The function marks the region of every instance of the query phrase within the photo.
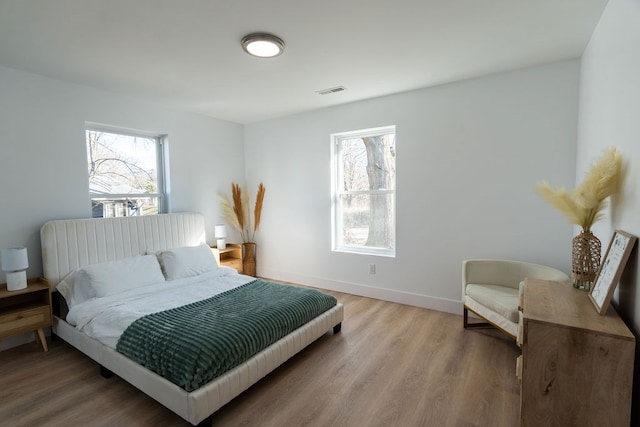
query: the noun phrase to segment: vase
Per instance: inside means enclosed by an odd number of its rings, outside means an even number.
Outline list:
[[[581,233],[573,238],[572,251],[572,272],[573,286],[578,289],[589,292],[595,280],[600,265],[601,247],[601,242],[597,237],[593,235],[591,231],[583,230]]]
[[[243,274],[256,277],[256,243],[252,242],[242,243],[243,255],[242,254],[243,269]]]

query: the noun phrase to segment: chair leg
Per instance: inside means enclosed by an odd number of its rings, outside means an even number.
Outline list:
[[[469,322],[468,311],[467,307],[465,305],[463,308],[463,326],[465,329],[470,328],[477,328],[496,327],[496,326],[488,322]]]
[[[468,311],[466,307],[464,307],[463,310],[463,328],[466,329],[468,325]]]
[[[463,306],[463,323],[464,329],[473,328],[495,328],[514,339],[517,338],[510,333],[498,326],[492,323],[479,321],[480,322],[474,322],[470,323],[468,320],[468,310],[466,306]],[[473,312],[476,314],[478,313]]]

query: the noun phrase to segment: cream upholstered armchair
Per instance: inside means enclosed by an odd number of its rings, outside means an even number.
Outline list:
[[[463,313],[464,328],[492,325],[511,337],[515,339],[517,333],[519,318],[518,307],[521,284],[525,278],[534,278],[555,281],[569,281],[569,277],[563,272],[551,267],[518,261],[477,259],[463,261],[462,287]],[[486,320],[487,322],[468,323],[468,310]]]

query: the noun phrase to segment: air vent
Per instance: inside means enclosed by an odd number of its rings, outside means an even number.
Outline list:
[[[321,95],[325,95],[338,92],[344,91],[347,89],[343,86],[336,86],[338,87],[334,87],[321,90],[315,92]]]

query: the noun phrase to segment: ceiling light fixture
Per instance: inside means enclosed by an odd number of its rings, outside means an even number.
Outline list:
[[[278,56],[283,53],[285,45],[283,40],[276,36],[265,33],[253,33],[246,36],[241,40],[241,44],[244,51],[251,55],[266,58]]]

